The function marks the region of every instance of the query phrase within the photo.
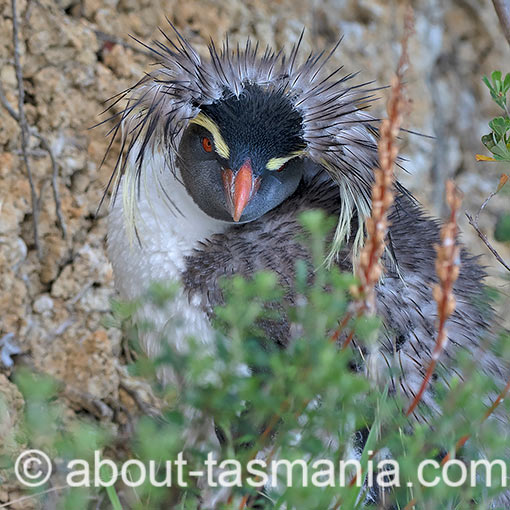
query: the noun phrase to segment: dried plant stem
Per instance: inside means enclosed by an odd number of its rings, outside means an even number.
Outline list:
[[[455,310],[456,303],[453,292],[453,286],[458,277],[460,268],[460,249],[457,243],[456,238],[458,233],[457,216],[462,200],[461,194],[452,181],[447,181],[446,197],[450,210],[450,216],[448,222],[444,224],[441,230],[441,242],[436,248],[437,255],[436,260],[436,272],[440,282],[434,286],[433,295],[437,304],[438,318],[438,331],[435,346],[425,375],[421,385],[406,413],[406,417],[412,414],[420,402],[429,384],[436,367],[439,358],[447,342],[447,335],[446,322]]]
[[[366,220],[367,239],[359,259],[356,272],[360,280],[359,285],[352,290],[355,300],[353,306],[354,310],[349,311],[331,337],[331,341],[336,341],[352,317],[360,317],[366,313],[375,313],[375,288],[383,273],[382,258],[386,245],[386,239],[389,225],[388,218],[389,211],[394,201],[394,168],[398,153],[397,137],[402,123],[403,115],[408,106],[404,93],[403,77],[409,61],[408,54],[408,41],[413,31],[413,11],[409,8],[405,18],[404,35],[402,41],[402,51],[398,64],[396,73],[392,80],[390,96],[387,105],[387,118],[382,121],[380,129],[380,138],[378,144],[379,168],[374,170],[375,181],[372,187],[372,205],[371,216]],[[352,329],[344,341],[342,348],[347,348],[355,337]]]
[[[506,38],[510,45],[510,0],[492,0],[502,28]]]
[[[12,23],[13,31],[12,39],[13,41],[14,59],[18,88],[18,107],[19,123],[21,131],[21,141],[24,163],[30,186],[33,220],[34,238],[34,242],[38,258],[42,259],[42,252],[40,244],[38,228],[39,209],[38,198],[28,157],[28,147],[29,131],[24,110],[24,94],[23,77],[21,68],[19,48],[19,41],[18,36],[19,30],[17,16],[16,0],[11,0],[12,13],[13,19]]]
[[[403,510],[410,510],[414,508],[417,502],[417,500],[416,499],[412,499],[404,508]]]
[[[478,211],[475,216],[475,221],[477,226],[478,226],[479,220],[480,215],[493,197],[499,192],[506,182],[507,178],[506,174],[504,174],[501,178],[501,183],[496,190],[496,191],[491,192],[490,194],[485,200]]]
[[[243,496],[242,500],[239,506],[239,510],[243,510],[245,509],[248,502],[249,496],[245,495],[246,496]]]
[[[483,418],[481,423],[485,422],[494,412],[504,400],[510,391],[510,379],[506,385],[500,393],[496,399],[486,412]],[[470,439],[470,435],[463,435],[457,442],[454,450],[456,454],[466,443]],[[450,452],[442,459],[441,465],[444,465],[450,458]]]
[[[413,10],[409,7],[406,13],[404,25],[404,33],[401,44],[402,50],[396,73],[391,82],[391,91],[387,106],[387,118],[382,121],[378,146],[379,160],[379,168],[375,169],[375,181],[372,187],[372,210],[371,217],[366,221],[367,235],[367,240],[360,256],[357,272],[361,283],[353,289],[354,301],[354,312],[350,309],[331,338],[336,341],[347,324],[354,317],[360,318],[364,313],[375,313],[375,287],[382,275],[383,269],[381,261],[386,245],[386,237],[388,229],[388,213],[394,201],[393,189],[394,185],[394,166],[398,153],[397,138],[402,123],[403,115],[408,106],[404,93],[403,75],[409,62],[408,51],[408,41],[414,30],[414,17]],[[342,349],[347,349],[354,337],[354,330],[352,329],[343,343]],[[342,501],[339,497],[333,506],[333,510],[341,509]],[[355,484],[355,477],[350,483]]]
[[[509,380],[506,385],[504,389],[503,389],[489,409],[487,411],[484,416],[484,421],[492,415],[493,413],[506,397],[510,391],[510,380]]]
[[[373,313],[375,307],[375,287],[382,275],[383,270],[381,260],[386,244],[386,237],[388,229],[388,213],[394,201],[394,168],[398,153],[397,139],[403,119],[403,114],[408,107],[404,94],[403,78],[409,62],[408,51],[408,41],[414,29],[413,13],[410,8],[406,14],[401,56],[399,60],[396,73],[391,82],[391,91],[387,106],[387,118],[382,121],[378,146],[379,167],[375,171],[375,182],[372,188],[372,213],[367,222],[367,242],[360,256],[358,272],[361,280],[361,291],[364,296],[367,308]]]
[[[493,403],[487,410],[481,422],[482,423],[486,421],[494,412],[508,395],[510,391],[510,379],[506,385],[500,393]],[[455,455],[467,442],[471,436],[469,435],[463,435],[456,443],[454,449]],[[411,510],[416,505],[417,501],[416,499],[412,499],[404,508],[404,510]],[[451,453],[450,452],[445,455],[441,461],[440,465],[444,466],[451,457]]]
[[[375,181],[372,187],[372,209],[371,216],[366,220],[367,239],[359,259],[356,272],[360,280],[359,285],[353,291],[358,306],[357,315],[367,312],[375,313],[375,286],[382,276],[383,270],[381,260],[386,244],[386,238],[388,227],[388,212],[394,200],[393,193],[394,165],[398,150],[395,144],[402,118],[401,112],[402,108],[401,76],[398,72],[392,81],[392,90],[387,109],[388,117],[381,124],[378,148],[379,158],[379,168],[374,170]],[[344,347],[353,339],[351,334],[344,343]]]
[[[375,286],[381,278],[383,270],[381,260],[386,244],[386,238],[388,227],[388,212],[393,203],[394,164],[398,153],[396,142],[402,119],[403,100],[402,91],[402,80],[403,72],[400,65],[396,75],[392,80],[392,89],[387,108],[388,117],[382,121],[380,129],[380,138],[378,146],[379,162],[379,168],[375,169],[375,180],[372,190],[372,212],[366,223],[367,235],[367,241],[361,253],[357,272],[360,279],[359,291],[364,300],[364,308],[371,312],[375,312]]]
[[[335,330],[331,335],[329,339],[332,343],[336,343],[340,337],[341,334],[347,326],[349,322],[353,317],[352,311],[348,310],[344,317]]]

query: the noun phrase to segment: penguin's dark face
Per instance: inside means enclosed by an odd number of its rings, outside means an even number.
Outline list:
[[[205,105],[183,134],[179,149],[179,166],[185,187],[197,205],[209,216],[225,221],[244,222],[253,221],[281,203],[296,190],[304,171],[304,163],[302,157],[306,145],[303,139],[302,118],[285,96],[278,92],[267,92],[257,86],[247,86],[239,97],[230,95],[210,105]]]

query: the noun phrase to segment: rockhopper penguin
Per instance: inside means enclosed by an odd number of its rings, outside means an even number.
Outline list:
[[[186,339],[191,336],[207,345],[214,338],[210,322],[214,307],[222,301],[218,280],[225,275],[250,275],[259,270],[274,270],[288,289],[287,298],[291,300],[296,259],[310,259],[310,255],[296,238],[300,230],[299,213],[319,208],[339,219],[334,238],[334,262],[346,271],[352,271],[352,261],[363,242],[365,220],[370,213],[371,186],[377,159],[377,124],[366,109],[373,92],[369,84],[353,84],[352,75],[324,71],[333,53],[312,55],[300,62],[298,42],[288,55],[268,49],[263,52],[249,42],[242,48],[229,48],[227,40],[221,51],[211,44],[208,58],[202,58],[177,32],[175,42],[168,38],[168,46],[158,42],[151,49],[158,57],[160,65],[124,94],[127,106],[120,112],[114,134],[120,138],[125,158],[118,159],[109,216],[107,247],[119,293],[127,300],[140,296],[152,281],[177,280],[183,285],[179,296],[164,310],[151,317],[162,330],[171,317],[178,317],[182,326],[168,336],[177,349],[185,349]],[[386,257],[385,277],[377,287],[377,312],[384,321],[377,350],[367,353],[367,363],[380,366],[391,379],[388,365],[400,366],[392,387],[411,399],[420,385],[435,342],[436,307],[430,286],[435,280],[435,245],[439,239],[439,223],[428,218],[407,191],[397,182],[396,199],[389,218],[393,258]],[[495,379],[506,381],[509,371],[482,343],[490,321],[478,304],[484,299],[483,272],[473,257],[462,250],[460,275],[455,286],[457,306],[448,328],[449,340],[440,362],[453,367],[458,349],[468,350]],[[270,332],[273,340],[285,346],[291,340],[291,324],[284,320]],[[141,339],[149,356],[158,354],[158,334],[147,334]],[[426,392],[422,403],[434,407],[432,392]]]

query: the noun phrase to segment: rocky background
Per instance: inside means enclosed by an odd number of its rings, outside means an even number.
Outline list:
[[[249,36],[275,47],[289,47],[306,27],[302,53],[332,46],[342,33],[345,39],[331,65],[345,64],[345,72],[363,71],[357,79],[387,84],[397,64],[406,2],[375,0],[221,0],[17,0],[20,54],[25,91],[24,108],[30,132],[27,152],[40,211],[38,216],[40,259],[35,248],[30,184],[23,164],[19,123],[5,110],[8,104],[18,113],[17,86],[12,37],[12,9],[9,0],[0,0],[0,254],[0,332],[3,361],[9,363],[9,352],[19,350],[35,370],[48,373],[65,383],[64,399],[70,411],[87,411],[118,428],[115,407],[135,408],[135,382],[126,377],[118,360],[122,350],[120,332],[104,327],[104,316],[114,293],[111,268],[105,256],[106,208],[94,217],[114,163],[114,158],[99,166],[107,145],[107,126],[88,129],[99,121],[104,101],[139,80],[153,59],[129,35],[146,42],[163,39],[158,27],[170,32],[165,16],[202,52],[210,37],[219,42],[227,32],[235,43]],[[411,69],[407,76],[413,107],[405,127],[433,136],[436,140],[410,135],[403,138],[408,174],[401,172],[400,178],[435,215],[443,213],[443,182],[452,175],[465,193],[465,209],[475,213],[497,184],[503,168],[491,163],[475,163],[475,153],[485,153],[479,138],[487,132],[487,121],[498,112],[480,78],[495,69],[509,72],[510,49],[503,36],[490,0],[417,0],[412,3],[416,17],[416,33],[410,44]],[[15,426],[24,401],[10,378],[11,369],[3,366],[0,373],[0,393],[8,407],[0,412],[0,437]],[[473,252],[482,254],[492,284],[510,295],[509,279],[470,227],[463,220],[464,240]],[[491,201],[479,222],[490,238],[499,213],[510,208],[509,194],[501,193]],[[66,236],[58,222],[52,177],[54,172],[48,147],[56,165],[56,184]],[[0,505],[17,497],[16,488],[0,484]],[[493,242],[502,255],[510,261],[510,248]],[[374,105],[377,112],[384,112],[383,99]],[[26,500],[11,508],[30,508]]]

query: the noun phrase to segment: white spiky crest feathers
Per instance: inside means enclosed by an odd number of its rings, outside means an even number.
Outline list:
[[[120,137],[121,148],[110,183],[125,174],[123,198],[127,224],[132,232],[136,232],[136,189],[140,185],[143,162],[159,150],[166,156],[169,170],[175,172],[178,161],[178,147],[183,131],[199,112],[202,105],[214,103],[227,91],[239,97],[246,84],[255,84],[267,90],[280,91],[287,96],[302,116],[304,137],[307,145],[306,156],[322,166],[338,184],[341,212],[328,262],[332,262],[342,243],[351,236],[351,220],[356,214],[358,227],[353,248],[355,256],[363,244],[365,219],[370,213],[373,170],[377,163],[376,119],[364,111],[375,88],[368,88],[372,82],[355,85],[347,84],[356,74],[339,77],[341,67],[326,75],[325,67],[341,41],[328,53],[311,54],[300,64],[298,58],[303,34],[287,56],[283,51],[275,52],[268,47],[263,54],[248,40],[244,48],[230,49],[227,37],[220,51],[211,41],[208,58],[202,58],[172,25],[176,38],[175,42],[165,35],[168,45],[155,41],[153,47],[143,45],[160,59],[157,69],[148,74],[134,86],[119,95],[109,109],[123,99],[128,100],[125,108],[105,121],[116,118],[117,122],[110,132],[112,136],[107,155],[115,138]],[[118,190],[115,184],[114,201]]]

